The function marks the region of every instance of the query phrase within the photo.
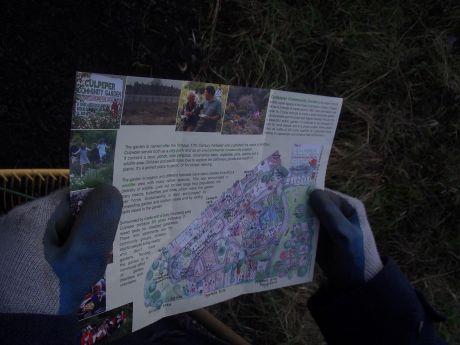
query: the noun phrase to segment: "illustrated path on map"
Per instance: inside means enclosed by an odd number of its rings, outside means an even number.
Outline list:
[[[144,287],[144,306],[150,309],[160,309],[164,303],[209,293],[233,285],[248,283],[260,283],[275,277],[278,281],[295,277],[304,277],[310,270],[314,260],[312,252],[313,230],[313,216],[307,205],[307,190],[314,187],[318,164],[322,146],[307,144],[293,146],[289,170],[282,166],[280,154],[276,151],[260,163],[242,179],[233,183],[224,193],[167,246],[162,249],[160,257],[153,261],[147,272]]]

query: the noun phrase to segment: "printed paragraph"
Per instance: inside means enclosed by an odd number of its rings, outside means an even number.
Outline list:
[[[266,134],[275,135],[298,136],[323,136],[332,134],[335,128],[334,123],[336,117],[336,113],[339,106],[336,102],[330,101],[313,100],[306,98],[297,98],[291,97],[273,96],[270,103],[268,120],[266,124]]]
[[[214,143],[212,144],[169,144],[147,145],[125,145],[123,160],[123,172],[148,171],[160,169],[188,168],[209,167],[213,167],[214,163],[251,160],[258,156],[260,147],[265,145],[263,143],[251,144],[242,143],[234,144],[226,144]]]
[[[188,215],[192,211],[173,211],[175,212],[160,213],[142,218],[138,218],[127,221],[120,221],[119,227],[120,259],[120,286],[124,286],[132,284],[143,274],[143,268],[146,261],[154,252],[160,250],[157,247],[164,237],[170,233],[174,226],[178,224],[180,220]]]

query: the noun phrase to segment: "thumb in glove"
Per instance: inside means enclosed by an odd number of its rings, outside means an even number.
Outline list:
[[[83,295],[103,274],[105,270],[107,257],[111,250],[122,208],[122,199],[120,194],[113,186],[102,186],[91,191],[73,225],[70,210],[68,189],[64,189],[45,197],[16,208],[0,219],[0,311],[6,313],[34,313],[54,315],[63,315],[75,312]]]
[[[320,222],[320,229],[317,259],[318,263],[325,273],[331,285],[337,288],[350,288],[363,283],[374,277],[383,267],[367,217],[363,203],[359,200],[340,193],[329,190],[315,190],[310,196],[310,204]]]

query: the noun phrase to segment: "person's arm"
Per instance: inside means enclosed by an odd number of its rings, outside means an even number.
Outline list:
[[[217,101],[216,99],[217,105],[216,103],[215,114],[209,117],[210,120],[216,121],[221,117],[222,113],[222,109],[220,101]]]
[[[219,117],[219,115],[211,115],[206,118],[213,121],[217,121]]]
[[[186,103],[185,103],[182,108],[179,112],[179,116],[185,116],[186,114],[185,115],[186,111]]]
[[[433,310],[419,292],[413,289],[406,277],[392,260],[386,259],[381,260],[376,246],[363,203],[357,199],[336,192],[316,190],[310,195],[310,204],[320,221],[321,226],[318,247],[317,261],[328,279],[328,286],[322,286],[318,292],[309,299],[308,306],[329,345],[338,344],[412,344],[416,345],[435,344],[446,344],[437,334],[433,323],[445,320],[442,316]]]
[[[16,208],[0,219],[0,339],[7,344],[72,344],[78,341],[77,317],[76,313],[82,298],[89,288],[99,280],[105,271],[107,257],[111,249],[121,212],[122,200],[120,193],[112,186],[104,186],[95,189],[87,198],[77,218],[73,221],[70,211],[68,189],[64,189]]]
[[[198,118],[199,116],[199,112],[200,114],[201,108],[200,106],[197,102],[192,110],[192,118]]]

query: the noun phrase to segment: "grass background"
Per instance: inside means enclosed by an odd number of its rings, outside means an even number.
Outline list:
[[[204,40],[207,48],[206,61],[199,73],[206,79],[222,79],[232,84],[285,89],[344,97],[344,104],[328,169],[327,186],[359,197],[365,202],[381,253],[395,258],[416,288],[422,290],[434,306],[449,317],[449,321],[441,325],[439,332],[452,344],[458,344],[460,337],[460,236],[459,232],[460,142],[459,138],[460,120],[460,58],[458,45],[449,43],[449,36],[459,32],[460,7],[453,2],[441,2],[353,1],[318,2],[251,1],[216,4],[209,12],[210,27]],[[317,344],[322,342],[316,327],[305,310],[305,303],[314,288],[314,284],[240,298],[214,308],[224,319],[255,343]],[[228,63],[218,65],[223,59]]]
[[[414,286],[423,291],[429,301],[449,318],[438,330],[450,344],[460,344],[460,193],[460,75],[460,44],[453,39],[460,34],[460,6],[457,1],[394,1],[373,0],[283,1],[277,0],[259,1],[189,1],[185,7],[167,1],[110,1],[67,3],[52,1],[9,3],[0,14],[3,30],[0,41],[0,95],[0,137],[3,141],[0,159],[2,167],[66,167],[75,70],[179,79],[189,79],[246,86],[274,88],[344,97],[344,104],[328,169],[327,185],[360,198],[365,202],[380,252],[395,258]],[[241,297],[211,308],[214,313],[254,344],[322,344],[322,338],[306,308],[306,300],[318,285],[318,280],[311,284]]]

